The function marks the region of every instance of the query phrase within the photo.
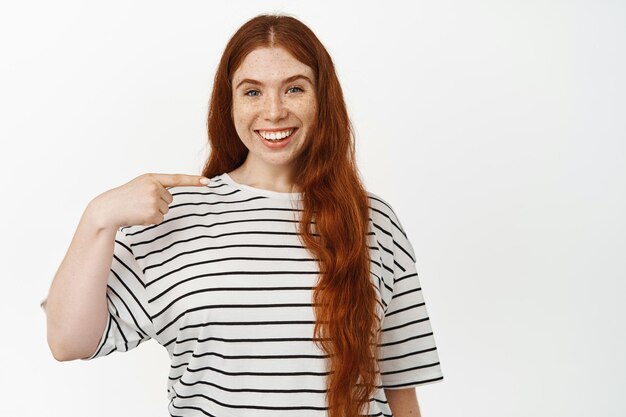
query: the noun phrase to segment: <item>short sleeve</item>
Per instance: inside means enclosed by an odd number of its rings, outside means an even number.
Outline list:
[[[393,256],[393,286],[392,297],[386,308],[381,330],[381,343],[379,357],[382,385],[383,389],[402,389],[439,381],[443,378],[434,336],[427,310],[423,293],[417,271],[414,250],[399,220],[392,209],[388,206],[388,230],[392,239],[390,243]]]
[[[116,233],[113,258],[108,277],[106,294],[108,306],[108,318],[103,334],[97,348],[93,355],[81,360],[89,360],[100,357],[106,356],[115,351],[124,352],[133,349],[143,342],[155,337],[153,322],[148,310],[148,299],[144,274],[133,254],[129,239],[120,228]]]

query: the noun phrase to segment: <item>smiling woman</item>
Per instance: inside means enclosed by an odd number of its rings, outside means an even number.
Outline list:
[[[437,349],[415,264],[414,248],[390,203],[364,188],[356,166],[354,138],[340,85],[330,55],[310,29],[294,17],[262,14],[245,23],[228,42],[217,70],[208,113],[208,135],[211,151],[202,173],[205,183],[197,176],[145,174],[96,198],[88,207],[51,288],[48,306],[49,340],[57,360],[92,359],[133,349],[152,338],[166,349],[171,360],[167,384],[170,416],[273,417],[420,416],[414,387],[443,380]]]
[[[292,171],[293,163],[315,125],[317,108],[313,69],[294,58],[286,49],[279,47],[262,47],[254,50],[247,55],[233,76],[232,116],[237,134],[248,150],[247,158],[242,165],[230,173],[231,177],[249,185],[281,191],[296,191],[289,184],[293,184]]]

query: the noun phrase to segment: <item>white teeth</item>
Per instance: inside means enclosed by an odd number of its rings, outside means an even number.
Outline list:
[[[273,140],[277,140],[285,138],[291,135],[293,131],[293,128],[292,130],[288,130],[280,132],[272,132],[258,131],[261,136],[266,139]]]

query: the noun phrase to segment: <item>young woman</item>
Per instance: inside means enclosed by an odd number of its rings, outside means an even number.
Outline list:
[[[165,346],[172,361],[168,381],[169,413],[173,416],[264,417],[289,416],[351,417],[359,415],[420,416],[414,387],[443,379],[435,343],[417,274],[413,248],[395,212],[383,198],[364,189],[355,163],[354,140],[341,88],[330,56],[313,32],[299,20],[287,16],[260,15],[245,23],[228,42],[216,74],[208,115],[208,134],[212,151],[201,175],[146,174],[96,197],[87,207],[66,256],[55,277],[47,299],[48,343],[57,360],[91,359],[134,348],[150,338]]]

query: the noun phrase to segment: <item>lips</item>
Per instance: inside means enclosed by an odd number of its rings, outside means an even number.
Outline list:
[[[261,129],[255,130],[255,133],[265,140],[272,141],[280,141],[290,137],[299,129],[295,127],[289,127],[291,128],[269,129]]]
[[[261,132],[266,135],[268,132],[267,130],[260,131],[255,131],[260,141],[264,146],[273,151],[277,151],[284,148],[288,147],[292,139],[295,135],[295,132],[299,129],[293,128],[289,136],[284,137],[280,139],[269,139],[262,136]],[[270,131],[270,137],[277,137]],[[277,132],[285,132],[285,130],[279,131]]]

